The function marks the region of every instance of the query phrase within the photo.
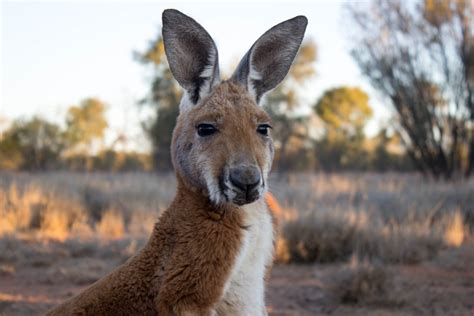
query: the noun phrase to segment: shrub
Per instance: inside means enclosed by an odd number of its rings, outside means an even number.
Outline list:
[[[361,262],[354,257],[349,265],[335,276],[328,286],[330,293],[340,302],[344,304],[354,304],[379,302],[389,300],[388,294],[393,291],[392,284],[393,276],[383,266],[377,265],[373,265],[367,262]]]

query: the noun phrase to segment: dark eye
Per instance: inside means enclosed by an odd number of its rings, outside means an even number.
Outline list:
[[[259,124],[257,128],[257,132],[261,134],[261,135],[268,136],[269,132],[269,129],[273,128],[268,124]]]
[[[204,123],[197,125],[197,131],[199,136],[204,137],[209,136],[217,132],[218,131],[216,127],[214,125],[205,123]]]

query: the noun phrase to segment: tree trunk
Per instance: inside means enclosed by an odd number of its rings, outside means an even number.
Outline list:
[[[471,133],[469,149],[468,158],[468,166],[466,170],[465,176],[467,177],[471,176],[471,175],[474,170],[474,127],[471,127]]]

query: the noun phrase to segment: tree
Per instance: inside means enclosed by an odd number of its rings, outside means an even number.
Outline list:
[[[22,154],[21,149],[15,138],[10,133],[6,133],[0,140],[0,170],[20,170],[24,162]]]
[[[375,137],[371,139],[375,146],[373,152],[371,152],[371,168],[374,170],[383,172],[392,170],[401,171],[413,171],[413,167],[411,162],[402,149],[401,146],[399,137],[395,134],[389,132],[386,128],[382,128]]]
[[[309,146],[308,125],[309,119],[308,115],[301,113],[301,108],[302,102],[298,87],[315,75],[314,63],[317,57],[317,48],[313,41],[303,43],[284,82],[279,85],[276,89],[269,93],[264,102],[264,108],[271,117],[273,125],[273,137],[276,147],[276,154],[275,163],[279,171],[286,171],[292,167],[295,163],[291,156],[299,156],[305,146]]]
[[[372,109],[369,104],[369,97],[364,91],[356,87],[341,87],[327,90],[313,108],[325,124],[327,130],[344,135],[346,137],[354,137],[363,135],[363,129],[368,121],[373,115]]]
[[[0,168],[5,169],[17,170],[21,169],[28,170],[40,170],[49,169],[59,166],[60,155],[65,147],[64,138],[59,126],[37,117],[30,120],[17,120],[3,133],[3,137],[0,141]]]
[[[323,138],[316,143],[316,150],[315,152],[321,168],[328,170],[334,170],[348,168],[365,169],[369,167],[368,158],[368,154],[364,147],[364,141],[365,137],[363,129],[373,113],[369,103],[369,97],[364,91],[356,87],[339,87],[326,91],[323,95],[317,102],[313,108],[315,112],[324,123],[325,131]]]
[[[395,109],[398,117],[397,123],[392,126],[396,129],[417,169],[424,173],[439,177],[451,178],[454,174],[464,172],[467,176],[472,172],[474,165],[474,44],[473,26],[474,8],[471,1],[457,0],[424,0],[412,5],[400,0],[374,0],[368,8],[360,4],[348,6],[349,19],[351,23],[351,41],[353,45],[351,52],[362,72]],[[464,160],[464,152],[470,152]]]
[[[66,119],[66,126],[65,136],[71,146],[80,147],[78,151],[89,151],[89,155],[93,143],[95,140],[102,141],[108,124],[105,115],[106,105],[101,101],[94,98],[89,98],[84,100],[77,106],[71,106],[68,111]]]
[[[181,90],[172,75],[166,60],[162,38],[160,34],[156,39],[150,43],[148,49],[143,53],[135,53],[135,59],[145,65],[152,65],[153,77],[151,88],[149,94],[139,104],[152,106],[155,112],[154,116],[143,123],[143,127],[149,138],[152,144],[154,167],[159,170],[170,170],[172,167],[170,151],[172,132],[174,128],[179,111],[179,104],[181,97]]]

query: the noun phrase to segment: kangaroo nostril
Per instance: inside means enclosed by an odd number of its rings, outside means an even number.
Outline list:
[[[247,192],[252,190],[256,188],[260,183],[261,177],[259,168],[255,166],[250,166],[245,165],[241,166],[234,167],[230,169],[230,180],[233,185],[242,190]]]

